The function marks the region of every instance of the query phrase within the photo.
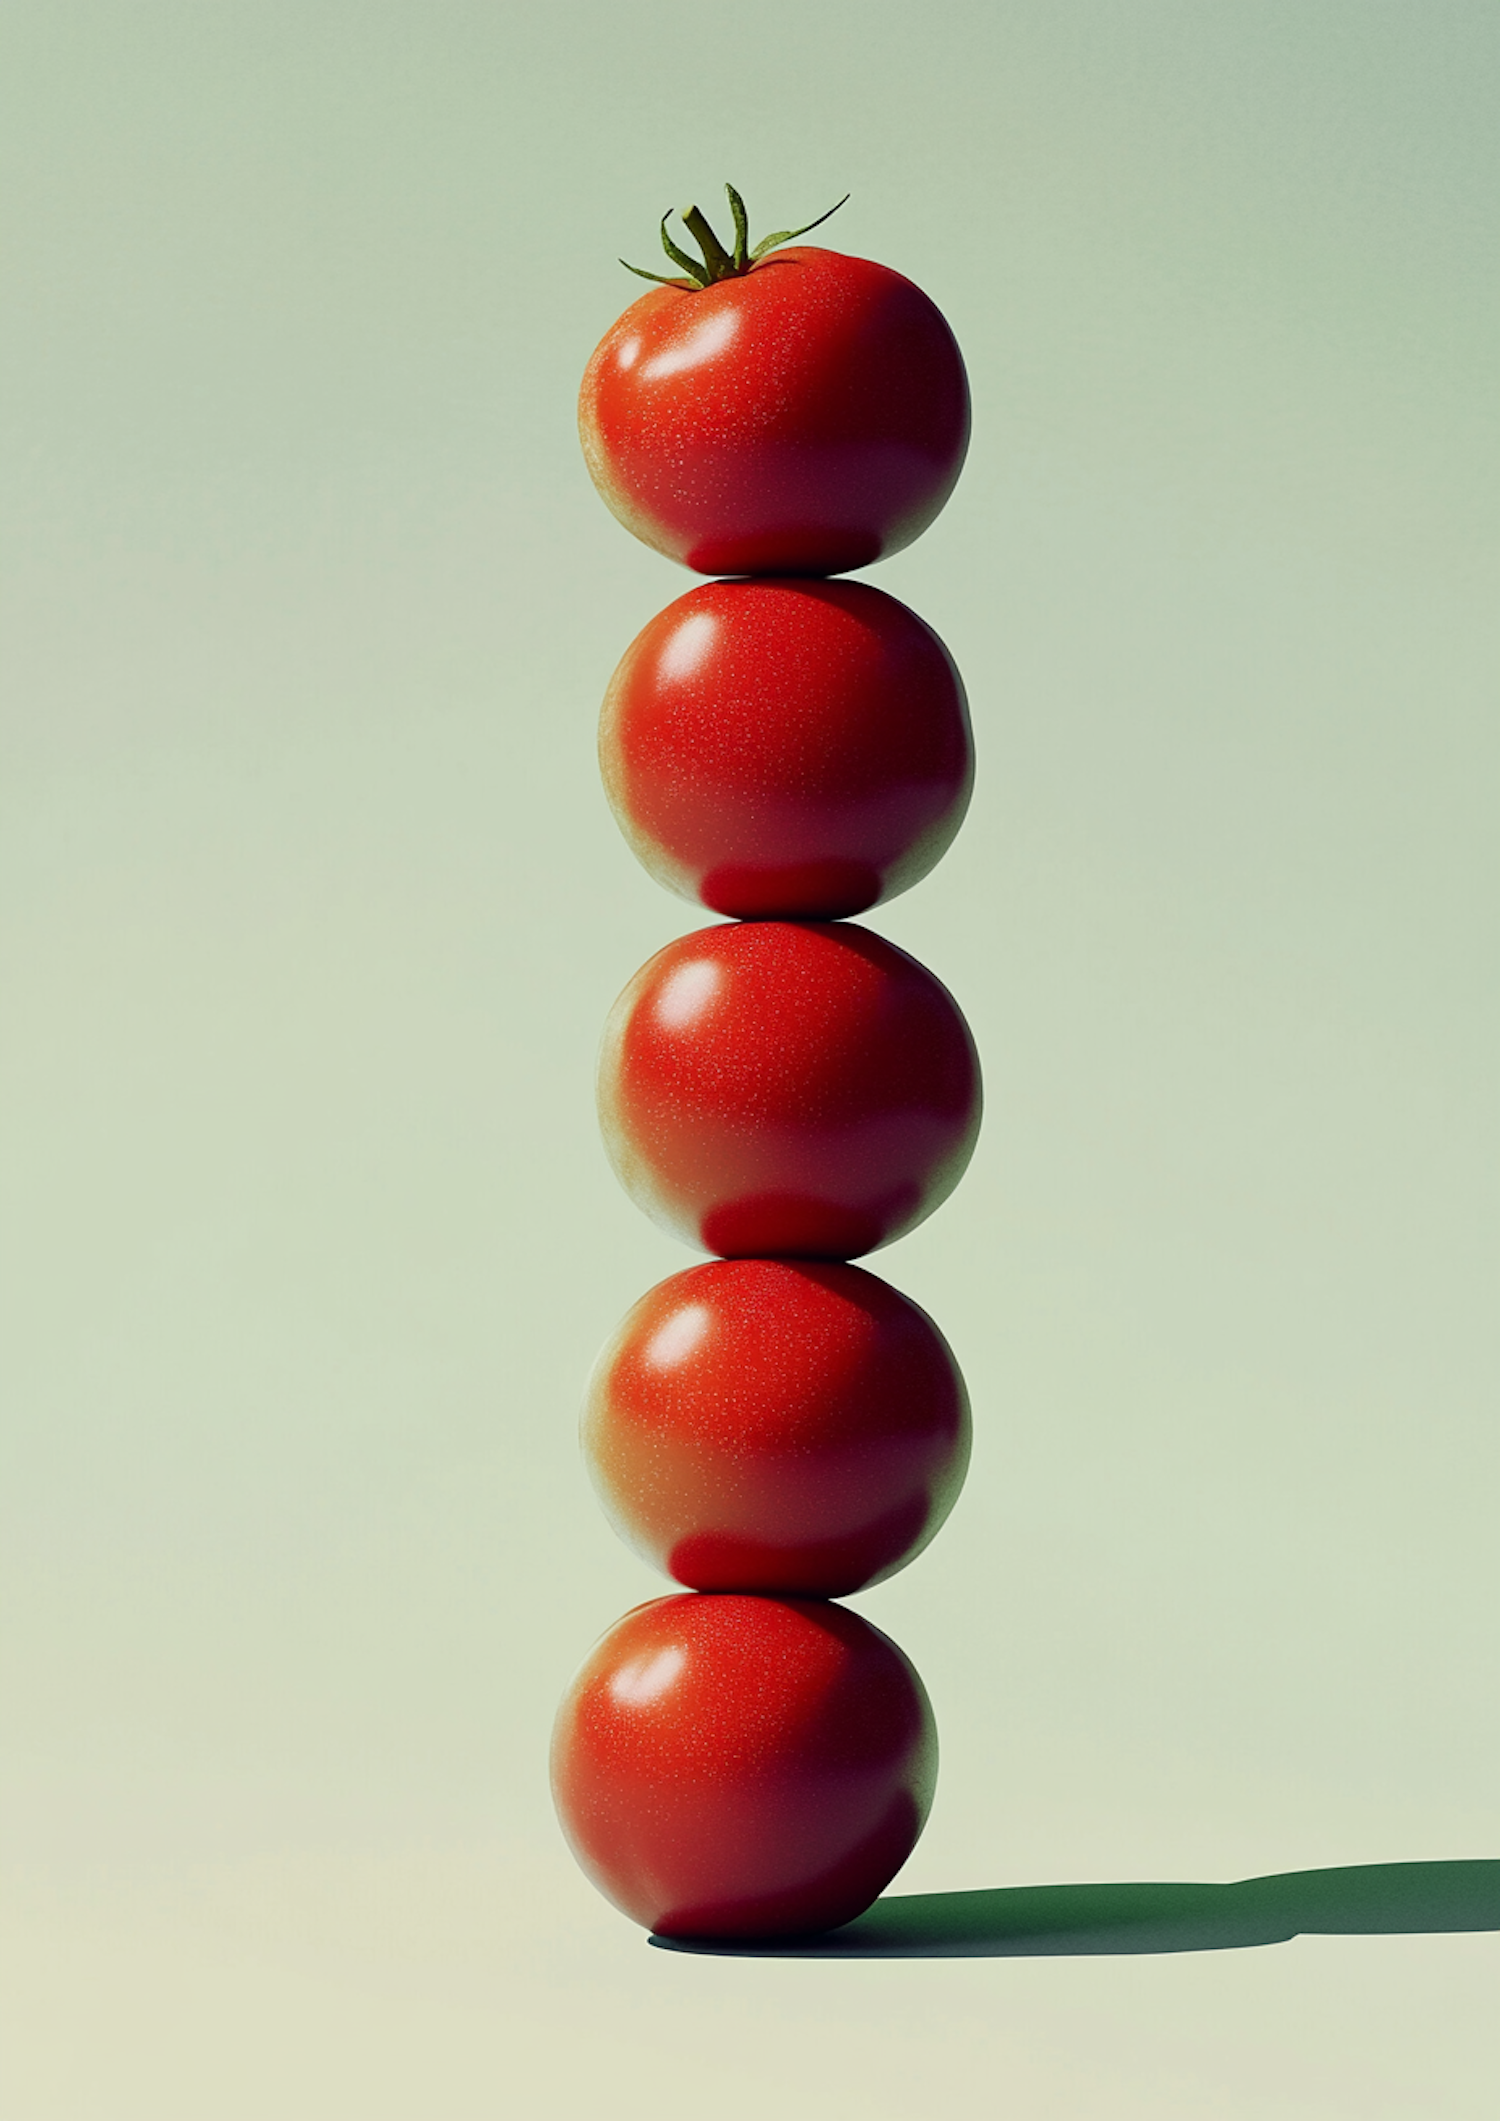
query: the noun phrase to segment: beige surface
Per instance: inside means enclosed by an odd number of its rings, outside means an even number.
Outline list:
[[[9,287],[5,800],[7,2121],[461,2121],[489,2115],[896,2121],[933,2102],[960,2121],[1333,2121],[1493,2115],[1495,1938],[1355,1938],[1150,1958],[775,1966],[654,1954],[578,1880],[552,1826],[542,1771],[551,1706],[592,1637],[655,1584],[608,1535],[574,1457],[575,1400],[594,1347],[644,1286],[687,1261],[615,1189],[592,1131],[590,1063],[608,1001],[652,948],[696,923],[633,867],[596,789],[591,722],[615,656],[688,578],[629,541],[590,492],[571,430],[575,379],[668,202],[733,178],[766,228],[855,193],[828,239],[910,271],[949,313],[973,371],[977,434],[960,493],[923,543],[874,575],[944,633],[969,683],[982,761],[971,821],[938,874],[876,919],[961,997],[989,1070],[989,1120],[969,1179],[932,1224],[871,1263],[935,1313],[968,1372],[978,1432],[970,1488],[930,1554],[861,1604],[913,1655],[937,1704],[946,1764],[911,1889],[1091,1879],[1215,1879],[1314,1865],[1496,1855],[1494,784],[1496,18],[1479,4],[849,8],[63,5],[8,10]]]

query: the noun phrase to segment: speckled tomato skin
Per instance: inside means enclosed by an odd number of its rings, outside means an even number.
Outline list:
[[[958,478],[970,433],[969,397],[962,361],[950,329],[931,300],[902,275],[876,263],[807,245],[775,251],[747,273],[704,288],[658,286],[631,305],[600,342],[585,371],[579,402],[580,439],[593,481],[615,516],[649,546],[703,574],[832,574],[863,566],[906,546],[933,521]]]
[[[634,1306],[602,1353],[590,1382],[581,1426],[585,1460],[608,1517],[641,1556],[691,1589],[843,1596],[894,1574],[930,1542],[957,1498],[969,1460],[970,1422],[967,1394],[951,1351],[928,1314],[877,1277],[850,1264],[742,1258],[694,1266],[656,1286]]]
[[[846,1608],[818,1601],[687,1592],[627,1613],[597,1644],[564,1697],[552,1736],[552,1788],[560,1821],[579,1863],[600,1891],[633,1920],[662,1936],[744,1938],[816,1933],[851,1920],[874,1900],[904,1862],[925,1824],[937,1772],[936,1735],[929,1702],[913,1666],[886,1636]]]
[[[919,1223],[955,1187],[972,1153],[980,1119],[980,1080],[975,1045],[955,1001],[929,971],[885,940],[851,924],[766,921],[709,927],[672,943],[649,960],[618,998],[606,1025],[598,1077],[599,1113],[606,1149],[622,1184],[644,1211],[685,1241],[726,1257],[804,1257],[848,1260],[891,1241]]]
[[[601,773],[615,818],[644,867],[671,890],[735,918],[837,918],[857,913],[919,881],[945,852],[963,819],[973,783],[973,749],[965,694],[953,661],[937,636],[904,604],[865,583],[776,578],[699,585],[655,616],[628,649],[606,691],[598,736]]]

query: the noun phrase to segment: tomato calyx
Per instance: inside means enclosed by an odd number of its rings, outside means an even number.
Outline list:
[[[733,250],[727,250],[700,209],[695,204],[679,210],[679,218],[702,252],[701,262],[679,247],[666,232],[672,209],[661,218],[660,239],[668,259],[680,268],[686,279],[649,273],[621,258],[619,262],[637,276],[664,285],[699,291],[727,278],[747,274],[769,251],[817,228],[847,201],[849,194],[808,225],[766,236],[750,248],[748,218],[742,197],[732,185],[725,184],[734,230]]]

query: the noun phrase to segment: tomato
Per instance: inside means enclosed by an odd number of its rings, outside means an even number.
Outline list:
[[[671,943],[647,962],[619,997],[606,1026],[599,1072],[599,1108],[607,1152],[628,1192],[648,1214],[686,1241],[725,1256],[800,1256],[847,1259],[889,1242],[919,1223],[954,1188],[972,1153],[981,1111],[978,1061],[971,1035],[952,997],[924,967],[882,938],[848,924],[767,922],[709,927]]]
[[[906,546],[936,518],[959,475],[969,436],[969,400],[963,365],[952,332],[930,298],[900,274],[869,260],[798,244],[702,287],[684,283],[659,286],[633,303],[606,334],[587,365],[579,401],[580,436],[589,470],[603,499],[623,525],[655,549],[703,574],[832,574],[863,566]]]
[[[605,788],[617,821],[641,862],[665,886],[730,916],[835,918],[857,913],[918,881],[941,858],[963,819],[972,785],[973,759],[966,699],[956,669],[938,637],[902,603],[867,584],[780,579],[701,584],[656,615],[628,649],[610,683],[601,718],[599,748]]]
[[[602,1892],[631,1918],[664,1936],[757,1937],[816,1932],[851,1920],[871,1903],[904,1862],[925,1824],[936,1775],[936,1737],[928,1698],[912,1665],[886,1636],[846,1608],[819,1601],[687,1592],[627,1613],[596,1645],[562,1701],[552,1740],[552,1786],[559,1817],[579,1863]]]
[[[967,1466],[971,1436],[967,1395],[950,1349],[927,1314],[883,1281],[855,1266],[809,1261],[739,1259],[696,1265],[658,1285],[633,1307],[602,1354],[591,1379],[583,1420],[584,1455],[606,1511],[622,1538],[662,1571],[691,1588],[843,1596],[895,1573],[929,1543],[956,1500]]]

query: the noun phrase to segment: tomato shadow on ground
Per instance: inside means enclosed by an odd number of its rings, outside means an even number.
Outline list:
[[[884,1897],[854,1921],[822,1936],[760,1941],[650,1938],[659,1949],[724,1956],[860,1959],[961,1956],[1089,1956],[1235,1949],[1284,1942],[1298,1935],[1406,1935],[1500,1930],[1500,1859],[1366,1865],[1274,1875],[1233,1883],[1107,1883],[1019,1887]]]

